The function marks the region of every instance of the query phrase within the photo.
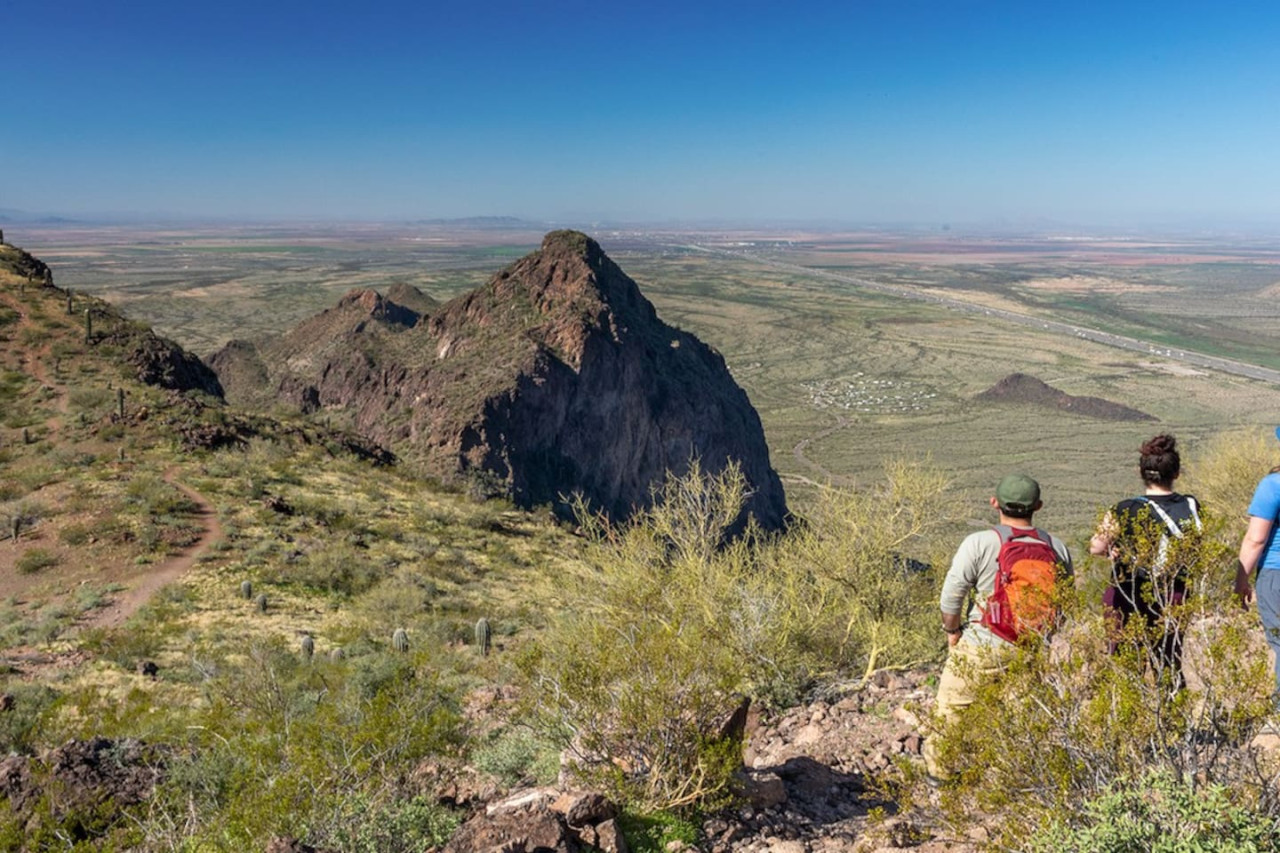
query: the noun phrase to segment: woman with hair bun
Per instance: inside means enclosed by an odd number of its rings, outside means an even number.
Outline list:
[[[1104,593],[1103,602],[1111,628],[1111,653],[1117,653],[1125,636],[1133,638],[1132,621],[1140,617],[1143,622],[1140,646],[1157,676],[1169,678],[1177,688],[1182,686],[1180,625],[1165,613],[1185,599],[1185,579],[1179,569],[1168,565],[1169,547],[1173,539],[1181,539],[1188,531],[1201,529],[1199,504],[1194,497],[1176,492],[1172,486],[1180,474],[1180,458],[1175,437],[1162,433],[1141,445],[1138,469],[1145,493],[1119,502],[1107,512],[1090,543],[1090,553],[1109,556],[1112,561],[1112,581]]]

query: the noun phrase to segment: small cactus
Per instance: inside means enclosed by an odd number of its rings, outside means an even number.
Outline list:
[[[126,459],[126,454],[125,450],[123,446],[118,448],[118,461],[123,463]]]
[[[392,646],[394,650],[400,653],[407,653],[409,648],[409,642],[407,632],[402,628],[397,628],[393,634],[392,639]]]
[[[345,657],[345,653],[341,647],[334,647],[329,654],[330,661],[336,663],[342,661]]]
[[[12,520],[12,538],[14,542],[17,542],[20,536],[21,530],[21,517],[15,515]]]
[[[117,413],[119,418],[123,420],[125,416],[125,392],[122,387],[117,389]]]
[[[250,580],[243,580],[240,585],[240,595],[246,600],[251,600],[253,597],[253,586]]]
[[[66,292],[66,312],[69,316],[74,313],[73,306],[73,295],[72,291],[69,287]]]
[[[92,341],[93,333],[92,313],[90,308],[86,308],[84,312],[85,328],[85,340],[87,344]]]
[[[490,653],[491,647],[491,631],[489,622],[486,618],[482,617],[475,623],[475,641],[481,655],[486,656]]]
[[[311,635],[307,634],[301,638],[300,646],[303,657],[309,661],[313,657],[315,646],[314,638]]]
[[[31,442],[30,434],[28,429],[24,427],[22,431],[22,440],[24,445],[32,443]]]
[[[259,613],[266,613],[268,609],[268,599],[265,593],[260,593],[254,600],[255,607]]]

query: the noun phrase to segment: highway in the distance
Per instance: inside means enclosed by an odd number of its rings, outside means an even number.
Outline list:
[[[1280,371],[1238,361],[1165,346],[1104,331],[987,306],[863,278],[808,267],[746,253],[698,245],[685,244],[684,248],[751,261],[785,271],[838,282],[900,298],[940,305],[959,312],[987,316],[1027,326],[1208,369],[1280,385]]]

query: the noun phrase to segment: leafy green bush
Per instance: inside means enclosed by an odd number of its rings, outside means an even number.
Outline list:
[[[640,814],[626,809],[619,818],[619,825],[632,853],[665,853],[668,844],[678,841],[686,848],[696,846],[700,832],[697,823],[683,816],[664,811]]]
[[[60,529],[58,535],[59,541],[64,544],[72,546],[78,546],[86,544],[94,532],[91,525],[79,523],[70,523]]]
[[[799,696],[818,673],[853,666],[866,675],[877,667],[934,658],[940,653],[934,612],[935,581],[926,564],[904,560],[906,553],[926,553],[928,535],[949,520],[944,479],[921,465],[891,465],[885,485],[855,493],[832,492],[806,528],[778,541],[751,530],[735,541],[725,541],[743,505],[746,488],[741,472],[732,466],[717,475],[705,475],[695,463],[685,477],[668,477],[652,508],[621,525],[578,508],[581,525],[595,543],[586,556],[592,572],[563,586],[576,592],[523,667],[533,681],[549,731],[574,732],[566,741],[582,775],[640,811],[711,805],[726,800],[741,747],[718,732],[742,694],[784,702]]]
[[[370,558],[368,552],[345,544],[336,544],[330,547],[318,550],[281,567],[278,578],[283,582],[300,584],[309,588],[350,597],[366,592],[378,583],[388,572]]]
[[[559,751],[554,744],[525,729],[505,730],[496,738],[476,749],[472,754],[471,762],[477,769],[497,777],[504,785],[513,786],[524,780],[543,784],[553,782],[559,770]]]
[[[33,574],[47,568],[57,565],[59,561],[55,554],[43,548],[30,548],[15,560],[15,569],[22,574]]]
[[[11,710],[0,714],[0,753],[29,753],[36,745],[36,738],[43,715],[57,705],[58,693],[44,685],[29,684],[14,680],[5,684],[2,691],[13,697],[13,706]]]
[[[1205,853],[1280,853],[1280,820],[1264,817],[1232,800],[1230,791],[1222,785],[1194,785],[1187,781],[1179,781],[1166,772],[1152,771],[1131,786],[1117,783],[1086,802],[1078,815],[1060,821],[1034,835],[1028,842],[1027,853],[1179,853],[1196,850]]]
[[[326,834],[320,841],[351,853],[417,853],[441,848],[461,823],[460,814],[436,803],[428,797],[419,796],[408,799],[393,800],[371,805],[362,798],[355,799],[341,819],[340,825]]]

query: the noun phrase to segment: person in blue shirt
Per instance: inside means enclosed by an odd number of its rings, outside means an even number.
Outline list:
[[[1277,692],[1280,693],[1280,537],[1277,532],[1280,515],[1280,465],[1262,479],[1255,492],[1249,507],[1249,523],[1240,548],[1238,570],[1235,587],[1238,595],[1246,606],[1256,600],[1268,643],[1276,655]],[[1250,582],[1256,570],[1256,585]],[[1280,427],[1275,432],[1280,440]]]

